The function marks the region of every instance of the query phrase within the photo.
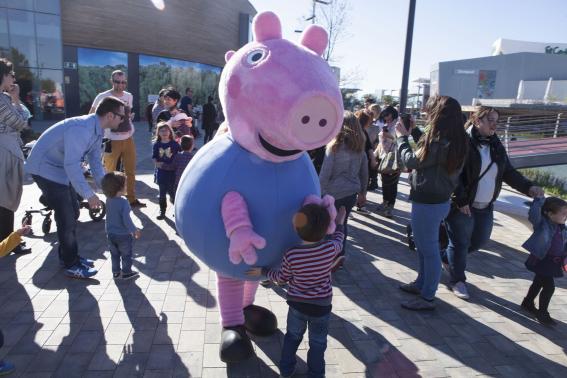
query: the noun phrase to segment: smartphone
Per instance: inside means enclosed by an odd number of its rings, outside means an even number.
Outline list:
[[[411,127],[411,115],[407,113],[402,113],[401,115],[401,119],[403,124],[406,129],[407,130],[409,131]]]

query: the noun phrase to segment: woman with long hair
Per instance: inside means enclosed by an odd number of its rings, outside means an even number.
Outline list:
[[[368,162],[365,150],[365,139],[363,131],[359,122],[353,113],[345,110],[342,128],[336,137],[328,144],[320,174],[320,182],[322,195],[328,194],[334,197],[337,210],[343,205],[347,211],[344,223],[345,241],[339,257],[335,262],[335,266],[339,267],[343,262],[346,248],[347,224],[348,215],[356,203],[365,202],[368,178]]]
[[[431,310],[435,308],[434,299],[441,275],[441,260],[438,240],[440,223],[448,215],[450,207],[450,197],[457,185],[468,150],[468,142],[463,123],[461,105],[454,99],[447,96],[438,96],[432,103],[428,116],[428,126],[420,139],[414,152],[409,144],[408,137],[410,133],[400,121],[396,125],[400,157],[407,168],[412,169],[410,177],[411,224],[419,260],[419,269],[417,278],[414,282],[400,285],[401,290],[418,296],[413,299],[402,303],[403,307],[412,310]]]
[[[368,129],[369,129],[372,123],[372,113],[367,110],[360,110],[354,113],[359,122],[361,126],[365,139],[365,145],[364,149],[368,160],[368,169],[369,175],[376,167],[376,160],[374,155],[374,151],[373,144],[368,133]],[[370,212],[365,208],[365,203],[361,202],[357,202],[357,211],[364,213]]]
[[[465,272],[468,253],[483,247],[490,238],[493,226],[493,203],[498,198],[503,182],[526,195],[533,197],[543,196],[543,190],[535,185],[511,166],[506,150],[496,134],[499,113],[497,109],[481,105],[471,116],[467,124],[466,131],[469,136],[468,141],[469,146],[467,159],[453,198],[453,207],[446,221],[449,244],[444,257],[444,262],[451,276],[451,289],[456,296],[462,299],[469,299],[469,294],[465,284],[466,280]]]
[[[19,104],[19,98],[13,99],[9,94],[15,83],[15,76],[12,63],[6,59],[0,58],[0,65],[0,177],[3,177],[0,181],[0,240],[3,240],[14,231],[14,214],[20,203],[23,190],[23,180],[24,174],[23,170],[24,156],[21,148],[22,144],[19,133],[28,125],[28,118]],[[30,253],[30,249],[24,248],[20,243],[12,252],[19,254]]]

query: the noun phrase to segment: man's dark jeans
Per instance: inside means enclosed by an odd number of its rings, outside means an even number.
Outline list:
[[[487,243],[490,238],[493,227],[493,206],[491,205],[484,209],[476,209],[471,207],[471,217],[462,213],[457,209],[452,209],[446,220],[447,233],[449,238],[449,244],[446,253],[448,262],[450,266],[451,279],[451,283],[466,282],[466,277],[465,273],[468,253],[480,249]]]
[[[79,262],[76,234],[77,220],[79,216],[79,204],[77,194],[72,186],[60,184],[37,175],[31,175],[42,192],[46,200],[49,207],[53,209],[59,243],[59,259],[63,262],[65,267],[69,268],[75,265]]]

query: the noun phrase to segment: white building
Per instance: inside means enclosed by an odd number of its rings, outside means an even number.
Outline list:
[[[524,52],[529,52],[551,54],[563,54],[567,55],[567,43],[550,43],[536,42],[522,41],[499,38],[492,45],[492,56],[499,55]]]

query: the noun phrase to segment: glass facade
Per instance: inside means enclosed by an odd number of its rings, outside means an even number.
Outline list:
[[[217,91],[220,78],[221,68],[209,65],[175,59],[165,58],[146,55],[139,55],[139,70],[140,106],[143,107],[148,103],[153,102],[152,99],[157,96],[160,90],[167,86],[174,86],[184,97],[186,88],[191,88],[193,93],[193,104],[205,104],[208,96],[218,97]]]
[[[128,57],[128,53],[86,48],[77,48],[77,58],[79,77],[79,86],[80,108],[81,114],[87,114],[91,107],[94,99],[98,93],[111,89],[111,82],[110,84],[111,73],[115,70],[123,70],[127,76]]]
[[[20,86],[21,98],[37,120],[63,119],[65,112],[63,89],[62,52],[60,0],[0,0],[0,56],[8,59],[14,63],[17,81]]]

